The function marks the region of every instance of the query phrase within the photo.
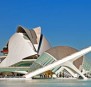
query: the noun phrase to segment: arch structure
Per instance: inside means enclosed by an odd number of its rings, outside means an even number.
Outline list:
[[[83,79],[87,79],[79,69],[81,64],[82,64],[83,58],[82,56],[91,51],[91,47],[89,47],[78,52],[76,51],[74,52],[75,49],[68,47],[55,47],[57,48],[52,48],[52,52],[51,53],[51,49],[50,49],[45,52],[35,61],[34,62],[30,67],[32,70],[32,71],[24,76],[24,77],[28,78],[32,78],[34,76],[38,75],[47,71],[50,70],[56,74],[56,75],[60,73],[63,69],[65,69],[74,77],[78,78],[78,75],[82,77]],[[65,52],[62,56],[61,53],[62,52],[64,52],[63,50],[67,50]],[[68,54],[71,52],[73,54]]]
[[[12,67],[16,68],[15,67],[18,67],[18,69],[19,70],[19,66],[22,67],[26,68],[24,67],[26,66],[28,67],[32,64],[31,62],[35,61],[39,55],[43,54],[42,53],[50,48],[51,48],[51,46],[47,40],[41,32],[41,27],[37,27],[30,30],[21,26],[18,26],[17,30],[15,34],[13,34],[9,40],[6,48],[3,49],[6,49],[1,52],[4,52],[2,53],[7,52],[7,54],[6,58],[3,58],[0,64],[0,68]],[[16,70],[17,70],[17,69],[14,69]],[[24,64],[25,62],[25,65]]]

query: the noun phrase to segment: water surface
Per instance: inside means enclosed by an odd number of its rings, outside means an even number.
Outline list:
[[[0,87],[91,87],[91,80],[83,80],[69,79],[34,79],[32,80],[0,80]]]

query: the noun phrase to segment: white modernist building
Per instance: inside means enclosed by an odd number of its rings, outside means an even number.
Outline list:
[[[71,47],[66,46],[62,46],[52,47],[51,46],[44,36],[41,32],[41,28],[39,27],[35,28],[30,30],[25,28],[21,26],[18,26],[16,33],[10,38],[7,44],[3,49],[1,52],[5,54],[7,56],[4,56],[0,57],[1,62],[0,63],[0,72],[13,72],[25,74],[24,77],[29,78],[31,78],[37,75],[45,74],[46,71],[47,73],[51,72],[51,75],[54,75],[54,73],[56,77],[65,70],[67,72],[73,77],[75,78],[79,78],[77,77],[80,76],[85,79],[87,79],[86,78],[81,71],[81,67],[83,62],[83,55],[91,51],[91,47],[90,47],[79,52],[75,49]],[[49,72],[47,72],[48,70]]]
[[[1,56],[1,61],[0,65],[1,69],[3,66],[3,68],[8,67],[13,67],[11,66],[16,67],[22,66],[23,67],[25,66],[30,67],[31,63],[32,62],[36,60],[38,56],[42,54],[42,53],[52,47],[50,45],[49,43],[41,32],[41,28],[39,27],[29,30],[21,26],[20,25],[17,29],[16,33],[11,37],[6,46],[3,50],[2,52],[6,54],[7,52],[7,56],[2,58]]]
[[[73,64],[73,60],[74,62],[77,58],[78,59],[85,54],[91,51],[91,46],[87,48],[73,54],[69,56],[65,57],[62,59],[53,63],[46,66],[42,68],[36,70],[27,74],[28,75],[25,75],[26,78],[30,78],[34,76],[42,73],[48,70],[52,70],[54,68],[55,70],[55,67],[62,66],[67,66],[71,68],[70,69],[69,71],[67,67],[65,68],[66,67],[62,67],[62,69],[60,67],[57,72],[59,73],[60,72],[62,71],[60,70],[65,69],[71,74],[73,73],[71,70],[71,69],[75,71],[75,73],[76,71],[78,75],[79,73],[80,77],[81,75],[83,79],[87,79],[87,77],[85,77]],[[48,53],[48,55],[49,55],[49,54]],[[74,75],[73,74],[73,76],[74,76]]]

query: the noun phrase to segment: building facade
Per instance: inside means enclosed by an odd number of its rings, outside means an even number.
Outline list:
[[[6,45],[1,52],[2,54],[3,52],[4,56],[0,57],[0,72],[7,72],[20,73],[25,74],[33,72],[39,69],[47,66],[60,60],[66,59],[64,58],[68,56],[69,56],[77,52],[78,52],[78,50],[74,48],[67,46],[62,46],[52,47],[45,37],[44,36],[41,31],[41,28],[39,27],[31,29],[30,30],[21,26],[18,26],[17,30],[16,30],[15,34],[13,34]],[[55,74],[56,77],[63,76],[64,72],[67,77],[70,76],[76,78],[81,75],[83,77],[84,77],[81,72],[81,68],[83,61],[83,56],[79,56],[76,60],[75,58],[62,64],[55,67],[46,71],[46,72],[41,73],[38,75],[42,75],[41,74],[45,76],[46,73],[47,77],[51,76]]]

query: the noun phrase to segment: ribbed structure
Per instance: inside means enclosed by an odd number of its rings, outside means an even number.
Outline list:
[[[55,61],[57,60],[54,58],[54,57],[47,53],[44,53],[35,61],[34,62],[30,67],[31,71],[33,71],[42,67],[50,64],[54,62]]]

